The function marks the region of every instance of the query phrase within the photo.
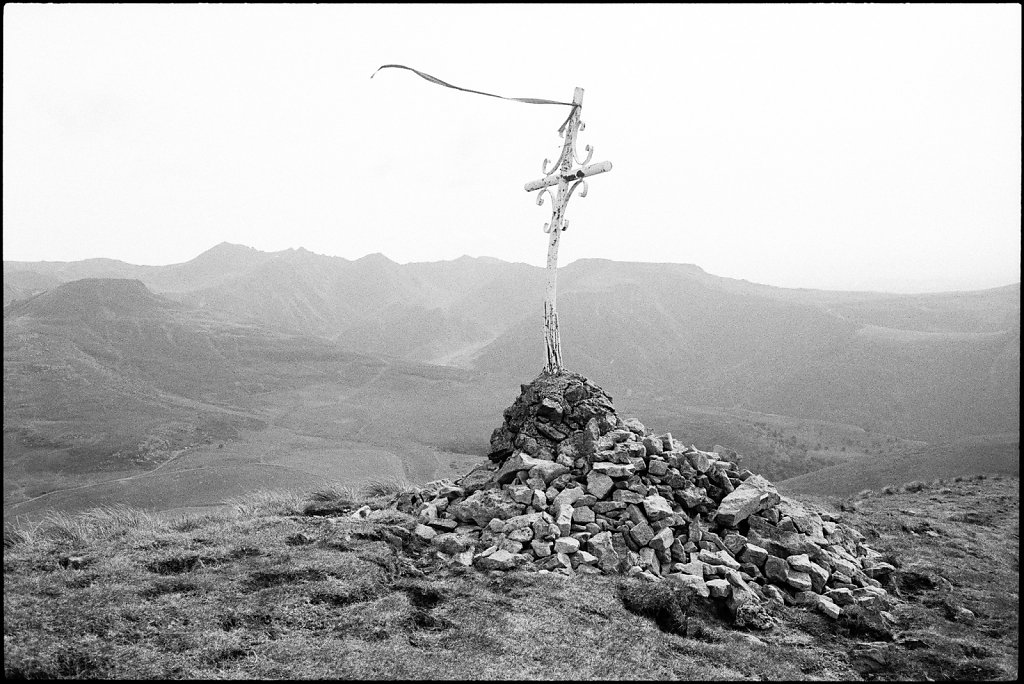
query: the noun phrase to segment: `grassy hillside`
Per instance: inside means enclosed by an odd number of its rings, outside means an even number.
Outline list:
[[[667,397],[676,404],[735,408],[861,426],[869,431],[928,441],[1019,430],[1020,284],[980,291],[913,295],[784,289],[714,276],[693,265],[619,262],[587,258],[560,270],[559,306],[567,365],[589,377],[600,378],[612,393]],[[399,265],[378,254],[353,261],[296,250],[268,253],[223,243],[191,261],[169,266],[134,266],[104,259],[70,263],[5,263],[5,274],[64,280],[102,275],[140,279],[152,289],[208,310],[217,310],[282,331],[326,337],[355,352],[481,369],[516,383],[533,376],[543,351],[539,329],[545,270],[491,259],[464,258],[448,262]]]
[[[71,511],[120,500],[156,509],[212,505],[252,487],[305,487],[320,477],[356,485],[378,476],[420,482],[461,473],[488,450],[488,437],[522,381],[536,376],[543,353],[539,324],[544,269],[483,258],[401,266],[378,254],[351,261],[297,250],[269,253],[224,243],[188,262],[169,266],[136,266],[110,260],[34,264],[5,262],[5,291],[17,296],[4,312],[5,363],[4,396],[5,512],[38,513],[53,505]],[[792,290],[715,277],[695,266],[583,260],[561,270],[559,302],[566,363],[610,391],[620,411],[706,450],[720,443],[746,456],[745,466],[778,481],[833,467],[862,474],[809,478],[816,491],[833,491],[829,477],[860,488],[898,484],[907,472],[895,466],[916,452],[911,469],[927,480],[949,473],[942,451],[914,451],[967,437],[1019,431],[1019,285],[971,293],[900,295]],[[984,459],[965,458],[971,472],[992,470]]]
[[[364,499],[342,489],[324,489],[308,497],[283,494],[255,496],[234,503],[233,514],[184,517],[162,521],[132,509],[107,509],[80,516],[53,516],[46,524],[21,530],[6,527],[4,562],[5,678],[286,678],[782,680],[1008,680],[1018,675],[1019,480],[1007,478],[945,483],[944,487],[844,503],[834,514],[864,532],[872,545],[900,566],[889,591],[901,597],[892,611],[899,627],[891,641],[795,607],[774,609],[782,624],[767,633],[737,629],[698,600],[691,603],[685,626],[660,618],[677,600],[659,584],[603,576],[574,578],[519,572],[487,574],[445,565],[412,540],[413,519],[385,507],[387,497]],[[374,509],[366,519],[353,519],[348,513],[364,502]]]
[[[284,334],[226,319],[222,314],[199,311],[152,294],[138,280],[77,280],[5,309],[4,477],[5,511],[22,514],[51,505],[70,511],[118,501],[159,509],[214,503],[257,486],[308,486],[318,478],[343,479],[354,485],[372,478],[399,477],[418,482],[452,474],[451,464],[465,471],[464,458],[443,452],[461,442],[456,422],[486,446],[493,419],[503,409],[496,386],[468,372],[346,352],[327,341]],[[464,411],[451,413],[453,395]]]
[[[1019,476],[1019,434],[1000,434],[988,436],[966,438],[950,442],[916,446],[882,458],[853,460],[788,479],[778,483],[780,489],[795,495],[810,494],[852,495],[865,489],[880,490],[886,487],[918,480],[930,481],[936,479],[968,476],[978,473],[995,473]]]
[[[565,363],[574,370],[599,381],[612,395],[660,396],[666,404],[725,407],[861,426],[869,431],[928,441],[965,435],[1015,431],[1019,428],[1019,287],[933,297],[874,297],[870,308],[812,298],[784,297],[755,288],[722,287],[719,279],[675,265],[588,261],[571,264],[560,278],[559,311]],[[476,366],[496,372],[525,373],[538,353],[535,316],[526,316],[476,355]],[[910,316],[921,298],[928,300],[927,316]],[[963,332],[969,320],[980,326],[971,333]],[[888,328],[883,324],[906,325],[910,330]]]

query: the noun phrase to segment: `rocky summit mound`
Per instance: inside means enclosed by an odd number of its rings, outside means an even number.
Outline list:
[[[696,595],[721,600],[738,624],[767,629],[773,622],[766,609],[769,602],[806,605],[836,620],[842,616],[886,630],[889,596],[881,584],[895,568],[862,542],[865,538],[854,529],[778,494],[771,482],[738,466],[739,455],[718,445],[711,453],[684,445],[669,434],[654,434],[637,420],[617,417],[610,396],[578,373],[542,374],[522,390],[491,438],[490,463],[476,469],[454,484],[441,483],[399,496],[396,507],[420,517],[415,534],[432,545],[441,559],[487,571],[531,570],[566,574],[617,574],[678,583]]]

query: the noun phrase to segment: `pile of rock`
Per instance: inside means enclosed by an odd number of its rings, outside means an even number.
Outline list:
[[[504,412],[504,423],[491,437],[490,465],[479,467],[457,483],[403,495],[398,507],[420,516],[416,534],[446,559],[484,570],[534,569],[542,572],[626,574],[653,581],[664,579],[690,586],[698,595],[722,599],[736,619],[764,627],[763,601],[812,606],[835,619],[844,611],[885,610],[888,597],[880,582],[895,569],[864,544],[864,537],[853,529],[780,495],[769,481],[737,466],[735,453],[717,446],[713,453],[682,445],[669,434],[654,435],[638,421],[618,418],[607,393],[578,374],[543,375],[523,389],[517,401]]]

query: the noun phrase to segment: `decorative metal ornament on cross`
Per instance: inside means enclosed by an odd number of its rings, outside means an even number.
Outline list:
[[[585,129],[585,124],[580,119],[584,89],[576,87],[574,92],[572,112],[559,133],[564,139],[561,155],[552,168],[548,169],[549,160],[545,158],[542,164],[543,178],[526,183],[524,187],[527,192],[538,191],[537,204],[543,206],[544,194],[548,194],[552,201],[552,219],[544,225],[544,232],[548,234],[547,281],[544,309],[544,323],[546,354],[545,373],[558,374],[562,369],[562,362],[556,305],[557,258],[561,232],[567,229],[568,223],[564,217],[567,204],[574,191],[582,185],[580,196],[585,198],[588,190],[587,177],[612,170],[612,163],[607,161],[588,165],[593,155],[593,146],[585,145],[586,158],[580,161],[576,149],[577,131]],[[557,186],[557,195],[552,194],[551,188]]]

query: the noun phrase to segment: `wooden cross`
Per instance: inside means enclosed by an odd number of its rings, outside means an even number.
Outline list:
[[[611,161],[587,165],[594,153],[591,145],[585,147],[588,156],[580,162],[576,153],[576,131],[586,129],[580,118],[584,90],[577,87],[574,92],[572,112],[560,132],[564,139],[564,144],[559,158],[552,169],[548,170],[549,160],[545,159],[542,165],[543,178],[527,183],[524,187],[527,192],[538,190],[537,204],[542,205],[545,191],[552,197],[552,221],[544,226],[544,231],[549,234],[547,261],[547,282],[544,309],[546,360],[545,373],[558,374],[562,369],[562,364],[556,304],[557,258],[560,235],[569,225],[564,216],[567,204],[576,188],[582,184],[581,197],[585,197],[588,189],[585,177],[612,170]],[[557,196],[551,194],[551,188],[557,185]],[[574,162],[580,166],[573,169]]]

